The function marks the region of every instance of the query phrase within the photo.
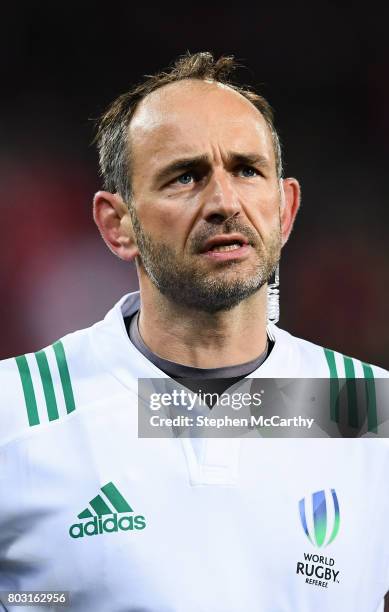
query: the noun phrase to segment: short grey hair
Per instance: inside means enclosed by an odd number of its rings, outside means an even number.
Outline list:
[[[138,84],[112,102],[97,123],[97,133],[95,139],[98,148],[100,172],[103,179],[104,189],[113,193],[117,192],[128,205],[131,201],[132,193],[130,166],[130,158],[128,146],[128,129],[132,118],[140,102],[150,93],[168,84],[186,79],[209,80],[229,86],[247,99],[257,108],[264,118],[271,132],[278,178],[282,178],[282,156],[280,140],[274,125],[273,111],[266,99],[249,88],[234,84],[231,79],[231,74],[239,65],[232,56],[223,56],[216,60],[210,52],[200,52],[179,57],[169,70],[145,77],[144,81]]]

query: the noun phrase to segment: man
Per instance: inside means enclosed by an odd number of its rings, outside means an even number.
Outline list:
[[[68,336],[42,351],[2,362],[2,417],[0,457],[0,591],[69,591],[70,608],[77,611],[302,612],[314,610],[350,612],[380,610],[389,585],[388,473],[389,451],[385,440],[271,439],[256,436],[200,437],[194,434],[154,438],[138,436],[137,379],[191,379],[195,389],[221,378],[223,390],[254,379],[283,378],[364,379],[371,418],[375,380],[387,372],[293,337],[268,322],[267,287],[291,231],[299,206],[300,188],[295,178],[282,178],[281,154],[269,104],[261,97],[227,81],[234,62],[228,57],[216,61],[206,52],[182,57],[169,72],[154,76],[114,102],[102,118],[97,138],[105,190],[95,194],[93,216],[108,247],[124,261],[136,261],[140,292],[125,296],[99,324]],[[3,595],[4,610],[12,607]]]

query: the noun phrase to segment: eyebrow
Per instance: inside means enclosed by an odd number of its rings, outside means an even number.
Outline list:
[[[228,162],[232,164],[241,164],[265,166],[270,166],[270,161],[267,157],[254,152],[255,153],[245,153],[231,152],[228,156]]]
[[[176,159],[164,167],[159,170],[155,177],[154,183],[158,184],[178,173],[206,167],[212,165],[207,154],[203,155]],[[239,164],[244,165],[254,165],[266,167],[270,167],[270,162],[268,158],[257,153],[246,153],[230,152],[227,157],[227,161],[228,165],[235,165]]]
[[[209,159],[207,155],[201,155],[197,156],[188,158],[180,158],[173,161],[166,166],[159,170],[155,178],[155,183],[159,183],[167,179],[171,176],[175,174],[180,172],[184,172],[195,168],[204,167],[209,164]]]

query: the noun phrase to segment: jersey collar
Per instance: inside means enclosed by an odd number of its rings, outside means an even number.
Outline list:
[[[90,338],[98,358],[107,369],[123,384],[127,387],[133,388],[137,378],[168,378],[168,376],[153,364],[133,345],[128,336],[124,321],[124,317],[133,315],[140,307],[140,293],[138,291],[124,295],[118,302],[107,314],[103,320],[90,328]],[[269,356],[248,378],[283,378],[294,377],[298,375],[298,359],[292,336],[271,323],[268,328],[268,333],[274,340],[275,344]]]

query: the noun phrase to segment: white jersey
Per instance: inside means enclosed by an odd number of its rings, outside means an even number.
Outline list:
[[[0,363],[0,591],[69,591],[71,611],[82,612],[376,612],[389,588],[389,447],[385,439],[247,439],[138,438],[137,425],[137,378],[167,378],[135,348],[128,337],[123,318],[139,309],[139,293],[126,295],[100,323],[69,335],[42,351]],[[274,346],[266,361],[249,376],[253,378],[307,378],[366,377],[371,395],[376,377],[388,377],[388,373],[299,339],[273,326]],[[30,610],[34,608],[9,605],[0,595],[5,610]],[[36,610],[62,609],[38,604]]]

